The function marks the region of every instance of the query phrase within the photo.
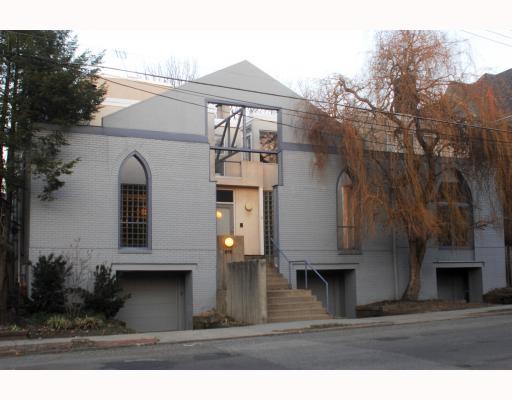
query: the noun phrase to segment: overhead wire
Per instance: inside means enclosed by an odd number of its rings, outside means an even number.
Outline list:
[[[114,81],[104,77],[101,78],[114,84],[115,84],[141,91],[172,100],[189,104],[208,110],[208,106],[204,104],[195,103],[168,96],[161,93],[153,92],[126,84]],[[373,127],[379,126],[387,129],[380,129],[378,133],[396,133],[396,129],[388,125],[376,123],[376,122],[347,118],[343,118],[344,120]],[[279,108],[282,110],[308,114],[315,116],[329,117],[325,114],[309,112],[304,110],[290,109],[285,107]],[[309,129],[307,128],[276,121],[277,125],[285,126],[296,129],[306,131]],[[370,143],[382,145],[394,145],[391,143],[372,140],[362,137],[360,137],[361,140]],[[203,94],[207,96],[212,94],[191,91],[187,90],[182,90],[179,88],[174,88],[173,91],[191,92],[199,96]],[[491,142],[499,143],[512,144],[512,141],[492,139]],[[474,142],[485,141],[481,138],[469,137],[468,139]],[[238,99],[229,98],[221,96],[217,97],[226,100],[235,101]],[[282,113],[285,115],[297,117],[297,115],[288,113]],[[444,134],[444,136],[454,136],[452,135]],[[260,118],[256,118],[254,119],[264,120]],[[152,84],[148,82],[147,85]]]
[[[495,35],[501,36],[505,38],[512,39],[512,36],[510,36],[497,32],[496,32],[492,30],[486,30],[486,31],[494,34]]]
[[[297,96],[286,95],[278,93],[274,93],[257,90],[249,89],[211,83],[162,75],[115,67],[100,64],[96,65],[90,65],[68,62],[64,63],[60,63],[55,60],[47,59],[40,57],[28,55],[30,57],[47,61],[59,64],[70,64],[85,66],[91,68],[101,68],[121,72],[130,73],[175,81],[183,83],[190,83],[200,85],[227,89],[276,97],[285,98],[302,101],[309,101],[313,103],[323,104],[358,110],[366,112],[378,113],[388,115],[418,119],[426,121],[435,122],[459,126],[465,126],[471,128],[483,129],[487,131],[505,132],[510,134],[510,131],[481,125],[464,123],[457,121],[444,120],[436,118],[408,114],[382,110],[374,110],[364,107],[344,104],[340,104],[319,99],[315,99]],[[9,31],[16,34],[22,33]],[[472,34],[470,31],[462,31]],[[33,36],[29,34],[27,36]],[[473,35],[480,36],[475,34]],[[486,39],[493,40],[488,38]]]
[[[378,110],[373,110],[362,107],[343,105],[333,102],[319,100],[268,92],[247,89],[196,81],[196,80],[181,79],[162,75],[146,73],[101,65],[85,65],[86,67],[103,68],[149,76],[182,82],[223,88],[266,95],[276,97],[286,98],[303,101],[309,101],[313,103],[326,104],[355,109],[361,111],[373,113],[379,113],[404,117],[416,118],[429,121],[454,125],[461,127],[468,127],[480,129],[484,129],[486,132],[491,131],[510,133],[509,130],[498,129],[485,126],[438,119],[411,115]],[[345,120],[357,123],[373,126],[380,126],[388,129],[384,132],[390,133],[395,132],[395,128],[375,122],[358,120],[345,118]],[[279,108],[296,113],[307,114],[318,116],[326,117],[326,114],[314,113],[302,110],[286,108],[280,106]],[[29,56],[43,61],[60,64],[70,64],[83,66],[83,64],[67,62],[64,63],[41,57],[33,56]],[[155,95],[162,96],[161,94],[156,93],[110,80],[111,83],[125,86]],[[163,96],[173,100],[189,104],[196,106],[205,107],[204,104],[199,104],[180,99],[174,98],[170,96]],[[207,94],[178,87],[173,90],[192,93]],[[494,139],[488,141],[511,143],[508,141],[504,141]],[[290,127],[297,129],[305,129],[300,127],[290,125]],[[239,101],[239,99],[224,97],[226,99]],[[483,138],[469,138],[473,140],[483,140]],[[21,32],[12,32],[16,34],[24,34]],[[34,36],[30,34],[25,34],[28,36]],[[266,108],[263,104],[261,108]],[[376,144],[386,144],[381,142]],[[101,78],[108,80],[106,77]],[[224,96],[217,96],[222,98]]]
[[[469,31],[463,30],[461,31],[466,33],[489,41],[509,47],[512,47],[512,44],[505,43],[488,37],[478,34]]]

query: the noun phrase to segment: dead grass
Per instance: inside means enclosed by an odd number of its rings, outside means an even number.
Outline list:
[[[214,309],[212,309],[205,312],[193,316],[193,329],[206,329],[221,328],[243,326],[247,326],[248,324],[238,321],[233,318],[218,312]]]
[[[360,318],[376,316],[383,316],[407,314],[420,313],[439,311],[444,311],[473,308],[477,308],[489,305],[485,303],[469,303],[463,300],[457,301],[451,301],[445,300],[433,299],[431,300],[409,301],[396,300],[394,301],[382,301],[359,306],[356,308],[357,316]]]
[[[489,292],[484,295],[484,301],[494,304],[512,304],[512,287],[505,287],[501,288],[495,289]]]

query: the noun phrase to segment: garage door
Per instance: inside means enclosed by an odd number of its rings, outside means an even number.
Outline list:
[[[138,332],[181,330],[185,328],[184,319],[184,275],[177,272],[130,272],[118,272],[120,282],[124,292],[132,294],[115,318],[126,322],[128,327]]]
[[[437,269],[437,275],[438,297],[443,300],[464,300],[469,301],[468,269],[459,268],[447,268],[445,269]]]
[[[355,297],[355,290],[348,290],[348,286],[352,283],[348,276],[354,272],[351,270],[319,270],[319,273],[328,281],[329,299],[329,312],[336,317],[350,317],[355,316],[355,298],[350,298],[351,292]],[[325,285],[313,271],[308,271],[308,287],[321,303],[326,308],[326,289]],[[304,271],[301,270],[297,272],[297,288],[305,288],[305,278]]]

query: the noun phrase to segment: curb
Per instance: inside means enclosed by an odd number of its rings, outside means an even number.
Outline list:
[[[95,341],[85,338],[79,338],[64,342],[17,345],[13,347],[0,349],[0,357],[21,356],[21,355],[30,354],[59,353],[77,350],[98,349],[108,349],[122,347],[154,345],[160,341],[155,337],[152,338],[127,339],[121,340],[103,340]]]
[[[193,337],[193,336],[178,338],[166,338],[165,335],[145,337],[109,340],[108,337],[93,340],[85,337],[47,343],[27,343],[9,346],[0,346],[0,357],[10,357],[31,354],[57,353],[64,352],[115,348],[137,346],[147,346],[161,344],[181,344],[207,342],[232,339],[242,339],[259,337],[327,331],[344,330],[391,326],[405,325],[471,318],[475,318],[487,316],[512,314],[512,307],[502,309],[476,310],[458,315],[451,315],[446,318],[405,321],[377,321],[353,323],[352,324],[340,322],[311,323],[309,326],[277,329],[265,331],[245,332],[241,334],[227,334],[215,337]]]

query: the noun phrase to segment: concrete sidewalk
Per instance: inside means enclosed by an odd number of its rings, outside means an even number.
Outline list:
[[[0,341],[0,356],[12,356],[37,353],[47,353],[88,349],[100,349],[121,347],[150,345],[166,343],[186,343],[215,340],[230,339],[277,335],[329,329],[338,330],[419,323],[480,317],[488,315],[508,313],[512,314],[512,305],[500,305],[496,306],[447,311],[356,319],[339,319],[308,321],[301,321],[255,325],[242,327],[179,331],[128,334],[117,335],[39,339],[7,340]]]

